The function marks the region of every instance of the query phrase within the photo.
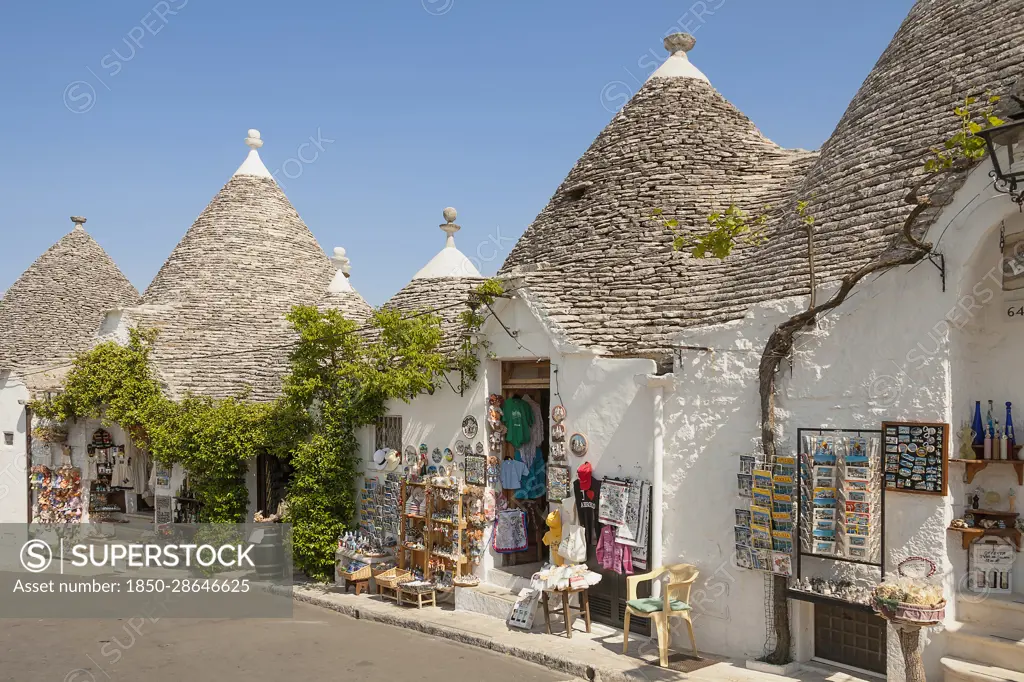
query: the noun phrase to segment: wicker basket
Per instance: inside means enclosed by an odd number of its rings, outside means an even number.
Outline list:
[[[424,594],[436,591],[436,587],[433,583],[421,584],[420,585],[414,584],[414,581],[409,581],[406,578],[407,582],[399,583],[398,587],[403,592],[411,594]]]
[[[396,589],[401,582],[409,581],[412,577],[412,573],[403,569],[396,568],[392,568],[375,576],[375,580],[378,587],[383,587],[389,589]]]
[[[344,571],[339,568],[337,573],[339,577],[348,581],[352,582],[371,579],[372,573],[371,566],[367,565],[355,571],[351,572]]]
[[[931,606],[926,606],[881,600],[876,598],[873,603],[875,611],[883,618],[895,624],[915,625],[924,627],[941,623],[945,617],[946,602]]]

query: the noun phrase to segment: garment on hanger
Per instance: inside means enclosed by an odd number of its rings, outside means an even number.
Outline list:
[[[535,499],[544,497],[546,490],[546,466],[542,457],[534,457],[532,466],[529,466],[526,474],[521,479],[520,489],[515,494],[516,499],[524,500]]]
[[[629,575],[633,574],[632,556],[629,547],[615,541],[615,527],[606,524],[601,532],[600,540],[597,547],[597,559],[602,568],[621,574]]]
[[[544,420],[542,411],[540,405],[533,400],[530,396],[524,396],[523,401],[531,408],[532,418],[532,425],[530,431],[530,438],[521,448],[523,461],[530,467],[532,467],[534,458],[536,457],[545,437],[544,428]]]
[[[507,428],[506,440],[517,449],[529,441],[531,429],[533,424],[533,412],[529,405],[520,398],[512,397],[504,401],[502,420]]]
[[[526,464],[520,460],[516,459],[505,459],[501,465],[501,478],[502,488],[508,490],[519,490],[522,486],[522,480],[528,471]]]
[[[599,539],[599,525],[597,519],[597,514],[600,497],[600,481],[593,481],[590,474],[591,470],[590,462],[586,462],[577,471],[578,478],[573,484],[575,504],[579,522],[585,529],[588,552],[595,550]]]
[[[129,458],[125,455],[120,453],[113,456],[114,461],[113,472],[111,480],[111,487],[133,488],[133,481],[132,472],[128,462]]]

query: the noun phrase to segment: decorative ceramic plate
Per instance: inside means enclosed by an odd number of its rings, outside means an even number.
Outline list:
[[[427,472],[429,474],[436,474],[438,469],[437,466],[432,465],[428,467]]]
[[[429,449],[427,445],[427,444],[424,443],[419,446],[419,452],[422,457],[426,457],[429,453]]]
[[[566,431],[565,424],[557,423],[552,426],[551,437],[553,442],[560,442],[564,441],[566,435]]]
[[[578,457],[582,457],[587,453],[588,447],[588,443],[586,437],[582,434],[576,433],[571,436],[569,443],[569,447],[571,452]]]
[[[474,449],[476,454],[481,455],[483,454],[485,449],[484,446],[483,442],[478,441],[475,445]]]
[[[466,453],[467,449],[467,445],[461,440],[457,440],[455,444],[455,452],[461,455]]]
[[[437,471],[439,476],[447,476],[448,474],[448,468],[443,465],[437,467]]]
[[[462,423],[463,434],[470,439],[474,438],[478,432],[478,422],[474,416],[470,415],[465,417]]]
[[[431,453],[431,457],[432,461],[436,464],[440,463],[443,459],[443,454],[440,448],[435,447]]]
[[[444,457],[445,461],[450,462],[454,461],[454,455],[453,451],[449,448],[445,448],[443,452]]]
[[[993,490],[985,493],[984,498],[985,504],[988,509],[995,509],[1000,504],[1001,500],[1001,494]]]
[[[413,464],[417,461],[418,455],[415,447],[411,445],[406,447],[404,452],[406,464]]]
[[[552,420],[556,423],[560,423],[565,420],[566,416],[566,410],[564,406],[559,404],[553,407],[552,412]]]

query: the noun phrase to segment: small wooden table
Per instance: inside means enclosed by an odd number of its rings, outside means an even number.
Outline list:
[[[436,607],[436,590],[422,591],[411,591],[403,590],[401,586],[397,587],[398,596],[397,601],[400,606],[406,603],[416,604],[419,609],[423,608],[424,604]]]
[[[542,599],[547,634],[552,634],[550,620],[550,615],[562,615],[565,622],[566,633],[568,638],[572,638],[573,611],[577,611],[584,615],[587,633],[591,633],[591,619],[588,587],[578,589],[556,590],[544,591]],[[562,608],[557,610],[552,610],[549,606],[549,592],[561,594]],[[580,607],[572,607],[569,602],[571,594],[579,594]]]
[[[350,588],[354,588],[357,596],[366,592],[369,592],[369,578],[353,580],[345,579],[345,592],[347,593]]]

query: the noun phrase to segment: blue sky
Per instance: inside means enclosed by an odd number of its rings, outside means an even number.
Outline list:
[[[244,159],[246,129],[259,128],[265,141],[262,157],[323,247],[346,246],[352,261],[354,285],[375,305],[383,303],[443,246],[441,210],[450,204],[459,210],[457,245],[491,275],[598,132],[666,55],[661,40],[669,32],[688,30],[698,38],[690,57],[716,87],[774,140],[785,147],[819,148],[913,4],[912,0],[733,0],[625,2],[621,0],[386,0],[374,2],[191,0],[64,0],[5,4],[0,32],[5,104],[0,110],[3,139],[0,214],[0,291],[7,288],[34,259],[72,227],[68,215],[86,215],[88,229],[141,291],[197,216]],[[324,149],[311,164],[293,160],[311,135]]]

